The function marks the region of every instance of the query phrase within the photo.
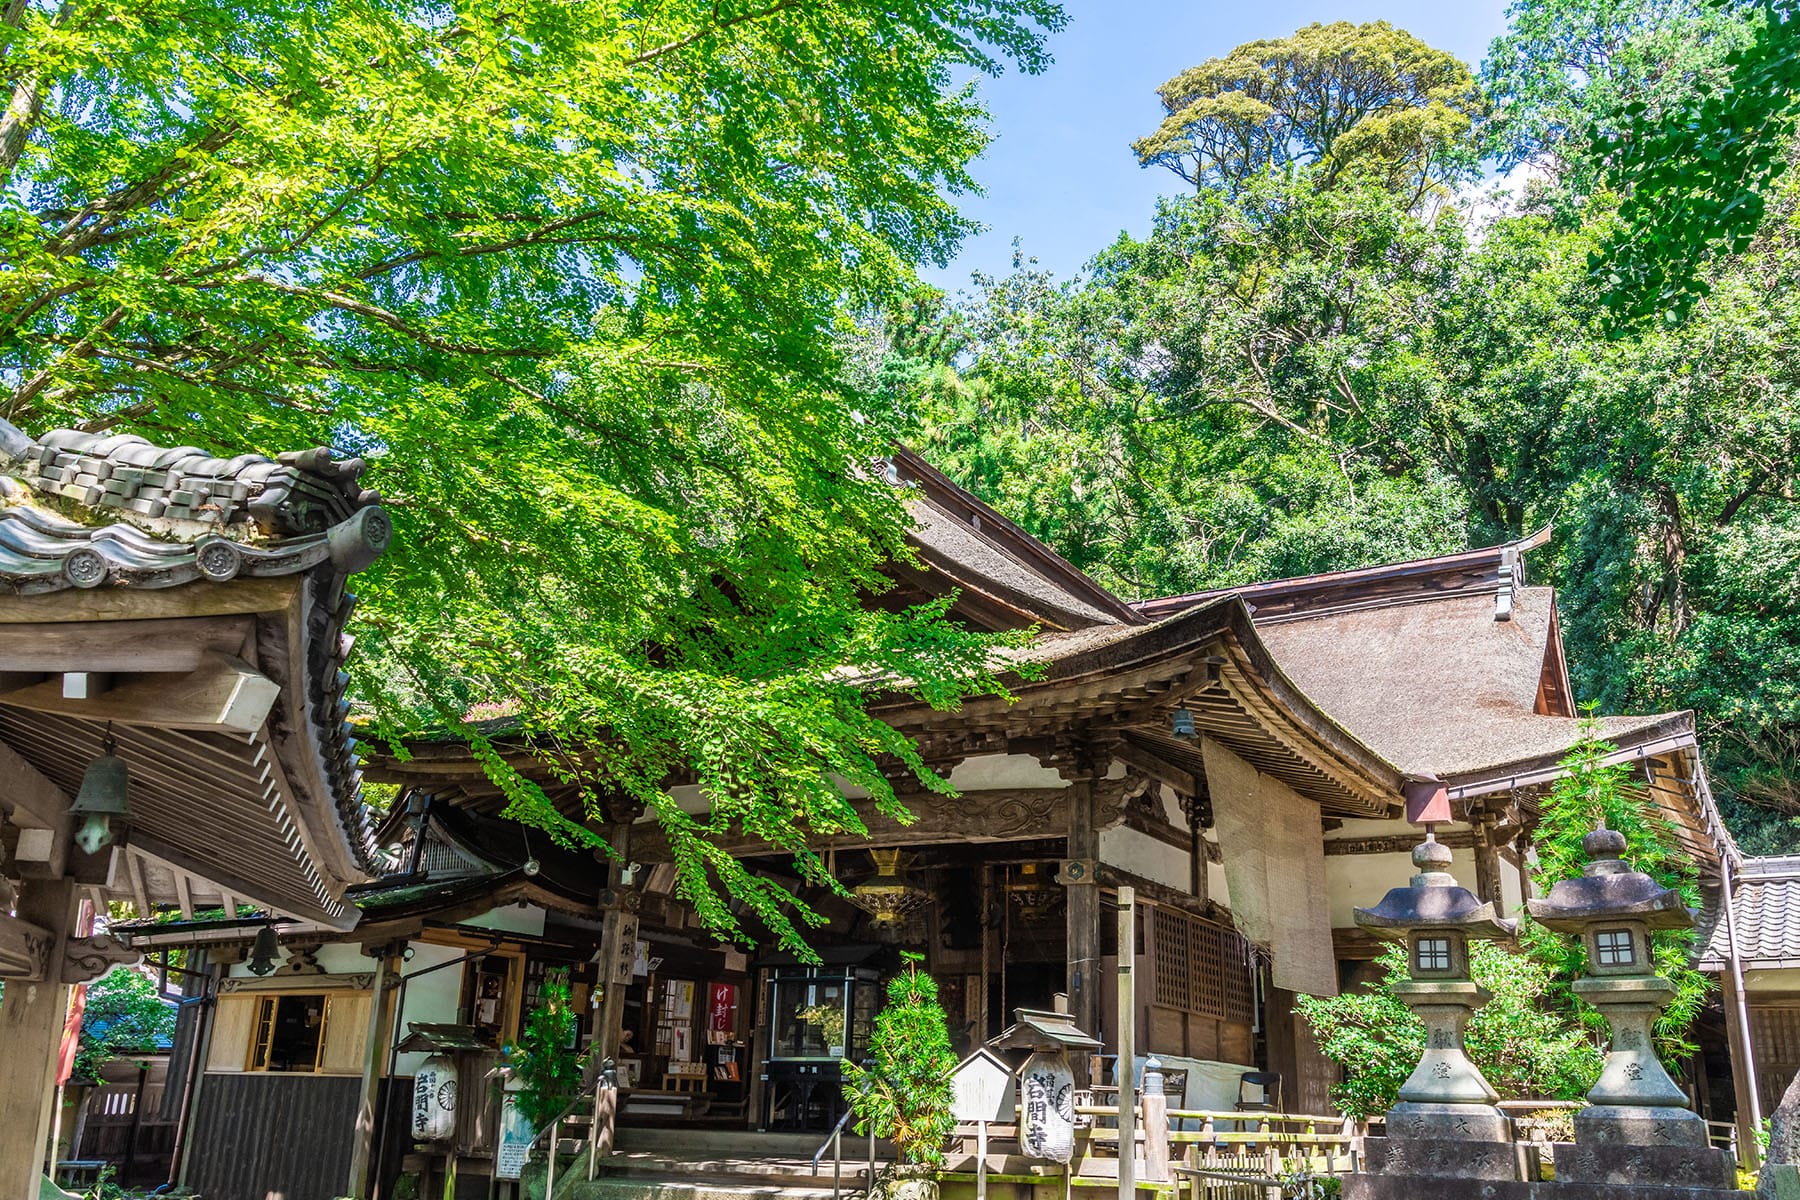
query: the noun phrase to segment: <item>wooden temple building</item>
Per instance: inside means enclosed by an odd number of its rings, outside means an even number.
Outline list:
[[[220,460],[191,447],[161,448],[134,436],[55,431],[35,439],[0,421],[0,836],[4,850],[0,928],[0,1078],[0,1196],[35,1196],[44,1170],[58,1055],[72,988],[139,954],[92,922],[116,903],[144,913],[251,906],[327,929],[348,929],[361,915],[345,891],[374,871],[372,828],[361,799],[344,689],[345,623],[355,602],[346,585],[386,549],[391,527],[377,496],[358,484],[361,463],[314,450],[270,460],[253,454]]]
[[[320,1200],[424,1168],[403,1127],[412,1073],[430,1049],[460,1056],[466,1097],[451,1150],[469,1194],[483,1194],[495,1169],[495,1089],[481,1086],[549,971],[567,970],[584,1017],[579,1041],[619,1061],[625,1123],[825,1131],[840,1113],[839,1066],[865,1048],[882,980],[904,949],[924,954],[963,1050],[1001,1033],[1016,1008],[1049,1009],[1064,996],[1075,1025],[1114,1047],[1120,1022],[1113,983],[1119,953],[1135,956],[1135,1045],[1179,1078],[1183,1107],[1231,1108],[1246,1072],[1278,1075],[1281,1109],[1325,1113],[1336,1074],[1292,1012],[1295,994],[1330,995],[1365,978],[1376,949],[1350,915],[1407,880],[1423,821],[1452,849],[1457,878],[1509,916],[1521,909],[1538,801],[1580,735],[1551,589],[1526,582],[1534,539],[1437,558],[1128,604],[910,453],[898,452],[894,475],[910,492],[918,566],[894,566],[893,604],[953,593],[952,617],[980,630],[1035,629],[1008,699],[978,698],[947,714],[893,694],[870,701],[958,791],[907,795],[918,820],[903,827],[868,811],[869,837],[822,843],[851,896],[805,893],[829,922],[811,937],[820,962],[713,939],[673,890],[674,872],[654,818],[617,813],[599,825],[621,860],[574,855],[504,817],[505,797],[462,743],[426,738],[370,760],[368,776],[401,789],[375,836],[386,875],[337,897],[360,908],[360,924],[323,909],[282,908],[280,966],[256,976],[246,960],[264,921],[167,923],[127,931],[147,953],[186,944],[212,956],[218,1003],[190,1051],[197,1114],[254,1112],[187,1144],[184,1178],[218,1200]],[[1602,718],[1599,731],[1639,775],[1705,873],[1733,851],[1709,798],[1689,713]],[[335,1090],[336,1108],[303,1110],[342,1146],[324,1166],[246,1160],[238,1149],[300,1111],[302,1084]],[[577,819],[592,819],[528,741],[490,730],[508,761]],[[1110,909],[1119,886],[1133,887],[1141,911],[1137,945],[1116,945]],[[757,870],[800,886],[791,859],[745,838],[729,848]],[[317,1012],[324,1031],[282,1034],[281,1015]],[[683,807],[705,810],[696,788],[670,784]],[[373,1122],[347,1098],[386,1096]]]

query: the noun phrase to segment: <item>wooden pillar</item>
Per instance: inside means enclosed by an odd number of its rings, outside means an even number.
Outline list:
[[[1500,884],[1500,862],[1493,836],[1493,820],[1490,814],[1480,811],[1474,817],[1474,850],[1476,873],[1476,893],[1480,900],[1493,902],[1497,915],[1505,917],[1504,899]]]
[[[981,1046],[995,1034],[992,1024],[990,989],[992,968],[992,953],[993,867],[985,862],[980,868],[980,971],[977,1001],[978,1022],[975,1049]]]
[[[1069,785],[1069,824],[1067,838],[1067,858],[1088,864],[1082,880],[1066,879],[1066,981],[1071,1015],[1077,1028],[1104,1040],[1101,1029],[1101,982],[1099,978],[1101,937],[1100,897],[1092,876],[1098,855],[1098,834],[1095,827],[1093,789],[1090,781],[1082,778]]]
[[[18,917],[50,933],[44,980],[7,980],[0,1006],[0,1063],[4,1063],[7,1085],[0,1089],[0,1196],[25,1197],[38,1195],[54,1105],[56,1065],[71,989],[61,981],[64,942],[71,930],[74,912],[74,885],[69,879],[27,880],[17,906]]]
[[[638,931],[638,915],[628,906],[637,899],[636,893],[625,893],[618,904],[606,911],[603,921],[598,979],[603,989],[595,1041],[600,1058],[616,1058],[621,1040],[624,1011],[625,990],[631,981]]]
[[[1120,886],[1117,892],[1117,936],[1119,951],[1117,956],[1118,1022],[1116,1041],[1118,1060],[1117,1070],[1118,1194],[1121,1200],[1135,1200],[1137,1078],[1135,1068],[1135,955],[1131,952],[1135,942],[1135,893],[1131,886]]]
[[[358,1111],[353,1134],[354,1140],[346,1195],[362,1198],[370,1193],[369,1170],[375,1128],[385,1114],[379,1102],[382,1079],[382,1067],[386,1059],[386,1036],[392,1025],[393,976],[396,972],[396,952],[394,947],[382,946],[376,952],[377,961],[372,986],[369,1020],[366,1035]]]

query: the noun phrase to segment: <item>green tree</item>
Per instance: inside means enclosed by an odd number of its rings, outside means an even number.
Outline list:
[[[872,1062],[867,1066],[848,1061],[844,1065],[852,1109],[859,1119],[858,1131],[894,1140],[904,1162],[927,1165],[942,1164],[944,1144],[954,1128],[951,1076],[957,1064],[935,981],[918,967],[924,956],[907,952],[904,967],[887,985],[887,1003],[877,1015],[870,1047]]]
[[[536,1130],[542,1130],[566,1110],[579,1093],[582,1077],[580,1062],[573,1047],[579,1016],[574,1010],[566,970],[548,973],[535,1003],[526,1016],[518,1045],[506,1047],[504,1062],[523,1085],[518,1093],[518,1109]]]
[[[1762,223],[1772,185],[1786,170],[1800,118],[1800,10],[1786,0],[1752,0],[1744,6],[1760,17],[1749,40],[1732,51],[1723,64],[1725,78],[1716,84],[1702,82],[1677,102],[1659,110],[1640,100],[1626,106],[1627,124],[1608,163],[1610,184],[1625,196],[1620,208],[1621,223],[1591,264],[1612,306],[1626,324],[1655,318],[1674,325],[1685,319],[1711,286],[1702,268],[1717,255],[1741,253],[1750,247]]]
[[[381,738],[436,726],[469,732],[519,815],[581,840],[464,717],[507,713],[514,743],[535,748],[582,788],[597,823],[646,807],[662,821],[680,864],[679,889],[716,931],[741,931],[726,890],[792,946],[811,911],[715,846],[726,830],[748,830],[796,853],[808,881],[826,882],[806,837],[861,826],[832,778],[863,787],[899,817],[883,760],[920,768],[911,745],[865,714],[849,670],[878,666],[936,705],[980,687],[985,642],[942,622],[938,608],[890,614],[866,603],[884,559],[905,553],[902,502],[870,466],[905,429],[905,414],[842,386],[835,334],[841,320],[909,283],[915,263],[944,258],[969,226],[951,206],[987,136],[971,74],[1044,68],[1043,36],[1065,22],[1050,0],[911,0],[823,4],[526,0],[505,5],[348,0],[251,0],[215,5],[21,0],[4,9],[4,71],[12,100],[0,127],[0,414],[33,430],[66,423],[237,452],[323,444],[363,457],[396,515],[395,548],[359,582],[357,692]],[[662,789],[672,775],[695,779],[716,802],[709,818],[683,814]]]
[[[1532,841],[1538,857],[1532,873],[1534,891],[1543,896],[1556,881],[1579,876],[1586,859],[1581,840],[1601,823],[1626,836],[1626,860],[1665,887],[1676,889],[1691,908],[1700,902],[1695,865],[1677,846],[1671,827],[1635,780],[1631,765],[1605,761],[1617,749],[1596,737],[1591,728],[1563,762],[1564,772],[1541,803],[1539,822]],[[1657,1050],[1666,1063],[1676,1066],[1697,1051],[1688,1036],[1712,988],[1708,978],[1692,967],[1692,930],[1663,930],[1652,934],[1652,957],[1657,970],[1674,984],[1676,995],[1655,1024]],[[1554,971],[1556,999],[1598,1032],[1606,1028],[1597,1012],[1577,999],[1566,987],[1585,970],[1585,953],[1579,941],[1525,920],[1520,935],[1531,957]]]
[[[1351,173],[1371,177],[1415,202],[1432,189],[1464,176],[1472,165],[1469,136],[1483,105],[1480,90],[1464,63],[1383,21],[1360,25],[1340,22],[1307,26],[1287,38],[1253,41],[1181,73],[1157,89],[1167,115],[1156,132],[1132,144],[1142,165],[1162,165],[1198,188],[1234,188],[1264,171],[1298,165],[1315,166],[1315,182],[1324,187]]]
[[[1627,106],[1658,116],[1687,102],[1698,85],[1719,86],[1728,76],[1724,58],[1753,35],[1745,7],[1692,0],[1517,0],[1508,9],[1509,29],[1491,45],[1480,76],[1493,106],[1483,131],[1484,147],[1507,167],[1526,160],[1564,172],[1591,170],[1604,150],[1628,125]]]
[[[1470,944],[1470,975],[1492,998],[1473,1015],[1465,1032],[1468,1054],[1503,1099],[1579,1100],[1598,1078],[1604,1055],[1579,1023],[1547,1003],[1553,985],[1551,966],[1484,941]],[[1332,1103],[1348,1115],[1363,1118],[1387,1112],[1398,1100],[1399,1089],[1418,1064],[1424,1049],[1424,1026],[1393,993],[1392,985],[1410,980],[1405,946],[1397,943],[1384,947],[1377,960],[1383,973],[1380,983],[1366,990],[1344,992],[1329,998],[1298,996],[1294,1010],[1307,1022],[1323,1054],[1345,1069],[1344,1080],[1332,1088]]]
[[[149,1055],[174,1035],[176,1007],[158,994],[154,979],[140,970],[120,965],[88,985],[72,1076],[85,1079],[98,1079],[101,1067],[108,1061],[133,1054]]]

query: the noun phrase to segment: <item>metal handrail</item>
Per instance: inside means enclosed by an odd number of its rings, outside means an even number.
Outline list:
[[[841,1192],[842,1156],[842,1133],[856,1114],[847,1101],[845,1110],[811,1159],[812,1175],[818,1176],[822,1159],[828,1149],[833,1151],[833,1200],[839,1200]],[[872,1189],[875,1181],[875,1158],[876,1138],[873,1122],[870,1122],[868,1141],[869,1145],[865,1181],[865,1190]]]
[[[593,1116],[589,1128],[588,1179],[593,1180],[595,1173],[595,1162],[598,1151],[598,1123],[599,1110],[598,1095],[602,1088],[617,1086],[613,1059],[604,1059],[591,1088],[585,1088],[578,1091],[574,1099],[543,1128],[536,1133],[528,1147],[528,1152],[537,1148],[548,1132],[550,1137],[545,1190],[546,1198],[554,1194],[557,1164],[557,1147],[560,1141],[560,1127],[563,1121],[573,1115],[584,1102],[593,1101]]]

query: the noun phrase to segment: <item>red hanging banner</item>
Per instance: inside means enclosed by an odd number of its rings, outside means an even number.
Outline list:
[[[713,1033],[728,1033],[734,1030],[738,988],[735,984],[714,982],[710,985],[707,1009],[707,1030]]]

